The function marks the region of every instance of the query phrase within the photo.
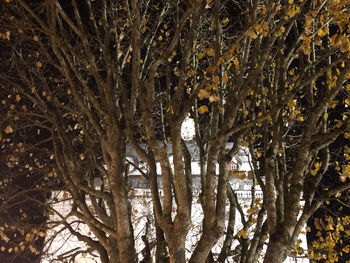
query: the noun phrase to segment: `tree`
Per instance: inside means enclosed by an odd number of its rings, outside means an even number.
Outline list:
[[[300,231],[314,211],[327,199],[349,188],[349,159],[342,160],[339,179],[344,183],[321,193],[317,191],[320,181],[335,160],[328,147],[337,137],[349,131],[348,109],[344,108],[338,121],[329,121],[328,116],[338,104],[349,104],[350,46],[347,9],[350,1],[222,1],[122,1],[37,1],[12,0],[7,6],[14,14],[8,23],[18,30],[3,35],[11,41],[21,40],[8,53],[8,71],[0,76],[2,85],[8,92],[9,115],[14,117],[7,131],[15,132],[22,124],[16,117],[32,121],[50,134],[57,174],[74,201],[71,212],[88,226],[96,240],[79,233],[74,233],[99,254],[102,262],[137,262],[127,179],[126,148],[129,144],[148,166],[147,177],[150,183],[157,236],[156,248],[157,262],[161,262],[166,250],[171,262],[185,262],[185,241],[191,226],[192,189],[191,154],[181,137],[181,125],[189,113],[197,124],[195,141],[200,151],[201,183],[200,200],[204,216],[201,236],[190,256],[189,262],[203,262],[215,259],[211,251],[221,237],[225,238],[218,261],[223,263],[227,258],[237,256],[241,262],[256,262],[267,241],[267,248],[263,262],[282,262],[291,251]],[[254,196],[247,214],[240,205],[229,183],[228,165],[242,144],[249,147],[253,168],[253,185],[257,184],[263,189],[263,202],[259,207]],[[240,213],[244,227],[237,233],[232,227],[236,208]],[[156,165],[160,163],[164,198],[160,196]],[[108,186],[95,189],[94,178],[108,179]],[[227,198],[230,206],[230,217],[227,227],[225,222]],[[170,143],[173,151],[171,164],[168,149]],[[236,238],[240,244],[233,249],[232,242]],[[226,150],[227,142],[232,142],[232,149]]]
[[[308,222],[308,228],[309,232],[307,235],[309,246],[309,258],[317,260],[319,262],[326,262],[327,260],[331,262],[346,262],[350,259],[349,248],[349,226],[348,222],[349,218],[350,208],[347,204],[349,203],[349,197],[350,191],[348,190],[342,193],[339,193],[325,202],[313,215]],[[333,187],[342,183],[337,179],[340,168],[339,164],[339,160],[344,160],[349,157],[348,154],[348,147],[344,147],[345,145],[349,145],[349,138],[347,135],[338,137],[336,141],[330,145],[330,150],[334,152],[334,156],[338,156],[333,163],[338,164],[328,169],[327,174],[320,183],[318,191],[321,192],[328,188],[329,186]],[[333,115],[330,115],[330,119],[338,119],[340,116],[335,113],[338,111],[333,111]],[[341,105],[337,108],[347,106],[345,105]]]

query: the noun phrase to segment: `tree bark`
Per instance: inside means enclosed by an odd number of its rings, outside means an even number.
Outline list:
[[[170,263],[184,263],[186,262],[185,255],[185,250],[184,246],[178,246],[180,247],[174,246],[169,246],[169,249]]]
[[[204,233],[194,251],[189,262],[192,263],[201,263],[206,262],[207,259],[212,247],[214,246],[217,241],[219,236],[222,235],[223,231],[218,227],[210,229],[208,231],[204,231]]]
[[[236,210],[237,206],[235,201],[231,199],[230,200],[229,220],[228,222],[225,239],[223,245],[223,246],[217,260],[217,262],[222,263],[224,263],[227,258],[229,252],[231,247],[234,235],[234,230],[236,219]]]
[[[126,179],[124,178],[125,164],[125,138],[124,131],[120,129],[118,133],[110,132],[107,137],[107,152],[105,152],[105,158],[107,162],[107,172],[116,212],[117,220],[116,224],[117,236],[117,242],[119,251],[120,261],[123,263],[133,263],[137,261],[132,223],[131,222],[131,211],[126,184]]]
[[[118,217],[117,224],[116,229],[117,227],[117,238],[118,248],[120,252],[120,259],[122,263],[132,263],[136,262],[137,256],[136,258],[136,253],[134,245],[134,239],[133,230],[130,217],[128,200],[126,191],[119,191],[121,187],[117,188],[115,180],[110,180],[111,184],[111,188],[115,188],[112,191],[116,208],[116,212]]]
[[[118,263],[122,262],[120,260],[119,253],[116,240],[114,238],[112,241],[111,239],[111,244],[115,246],[114,251],[108,251],[109,257],[109,261],[107,262],[112,263]]]
[[[155,227],[156,229],[157,244],[156,245],[156,262],[159,263],[168,263],[169,261],[168,255],[166,247],[166,242],[164,236],[164,234],[160,227],[156,225]]]
[[[263,263],[283,263],[286,258],[288,254],[288,246],[285,242],[285,238],[282,237],[278,235],[272,235],[269,242]]]

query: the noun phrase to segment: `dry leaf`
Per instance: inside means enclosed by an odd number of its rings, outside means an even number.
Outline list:
[[[208,107],[204,105],[200,107],[199,106],[198,111],[200,114],[205,114],[203,113],[208,112]]]
[[[5,133],[8,134],[12,133],[14,131],[12,127],[11,126],[7,126],[5,129]]]

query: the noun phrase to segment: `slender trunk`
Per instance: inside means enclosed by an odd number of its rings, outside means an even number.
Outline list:
[[[174,182],[175,198],[177,206],[177,213],[171,227],[169,228],[165,227],[163,230],[166,236],[166,239],[168,243],[170,258],[171,263],[185,263],[185,243],[186,237],[191,226],[191,211],[192,199],[191,186],[189,183],[188,178],[184,172],[184,168],[183,157],[184,157],[181,138],[181,123],[177,122],[172,123],[171,131],[173,154],[174,176]]]
[[[116,207],[116,211],[118,219],[116,229],[117,227],[117,242],[120,255],[120,259],[122,263],[133,263],[137,261],[136,253],[134,245],[134,239],[133,230],[131,222],[129,205],[128,201],[127,194],[125,187],[116,187],[118,180],[110,180],[112,192],[114,198],[114,202]]]
[[[102,263],[107,263],[111,262],[120,263],[117,261],[111,261],[111,256],[109,256],[109,252],[111,251],[106,251],[102,246],[98,248],[97,247],[98,254],[99,252],[99,257]]]
[[[131,207],[128,196],[126,178],[124,178],[125,166],[125,147],[126,143],[125,136],[122,130],[119,130],[117,134],[111,133],[107,142],[107,148],[108,152],[106,154],[108,177],[113,198],[116,214],[117,245],[118,245],[120,261],[123,263],[133,263],[137,261],[134,239],[133,229],[131,221]]]
[[[156,226],[156,235],[157,239],[156,252],[156,262],[159,263],[168,263],[169,261],[169,260],[166,247],[166,242],[164,236],[164,234],[160,227]]]
[[[224,241],[223,246],[217,260],[217,262],[222,263],[227,259],[232,243],[234,236],[234,230],[236,219],[236,208],[237,208],[236,204],[234,200],[230,199],[230,202],[229,219],[226,234],[225,240]]]

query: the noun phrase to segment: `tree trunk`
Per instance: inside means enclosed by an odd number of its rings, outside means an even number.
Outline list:
[[[156,235],[157,239],[156,252],[156,262],[159,263],[168,263],[169,261],[168,255],[166,247],[166,242],[164,236],[164,234],[160,227],[156,225]]]
[[[111,132],[107,141],[108,158],[106,158],[107,162],[107,167],[108,177],[117,217],[116,223],[117,237],[117,243],[119,251],[119,255],[121,263],[133,263],[137,262],[133,229],[131,221],[131,211],[126,184],[126,180],[123,176],[125,171],[125,136],[122,130],[119,130],[117,135]],[[120,143],[117,146],[116,142]]]
[[[117,243],[117,240],[115,238],[111,238],[110,241],[110,245],[111,243],[112,250],[108,251],[109,261],[106,261],[106,263],[121,263],[120,259],[119,254]]]
[[[211,250],[207,258],[205,263],[214,263],[215,261],[214,262],[214,257],[212,252]]]
[[[288,252],[288,247],[283,237],[277,236],[272,235],[269,242],[263,263],[282,263],[286,259]]]
[[[206,232],[211,234],[206,234],[202,236],[193,253],[189,262],[192,263],[199,263],[206,262],[207,259],[212,247],[214,246],[218,239],[218,234],[217,229],[210,229],[210,230]]]
[[[184,263],[186,262],[185,255],[185,250],[184,245],[182,246],[177,247],[175,246],[173,247],[169,246],[170,263]]]
[[[129,213],[129,207],[128,200],[126,194],[118,193],[118,188],[113,191],[115,205],[118,218],[117,223],[117,242],[120,255],[120,259],[122,263],[133,263],[137,260],[135,248],[134,243],[134,239],[133,230]],[[112,188],[116,188],[114,182],[110,179]]]
[[[107,261],[105,262],[112,263],[121,263],[118,253],[115,253],[111,252],[110,254],[109,261]]]

